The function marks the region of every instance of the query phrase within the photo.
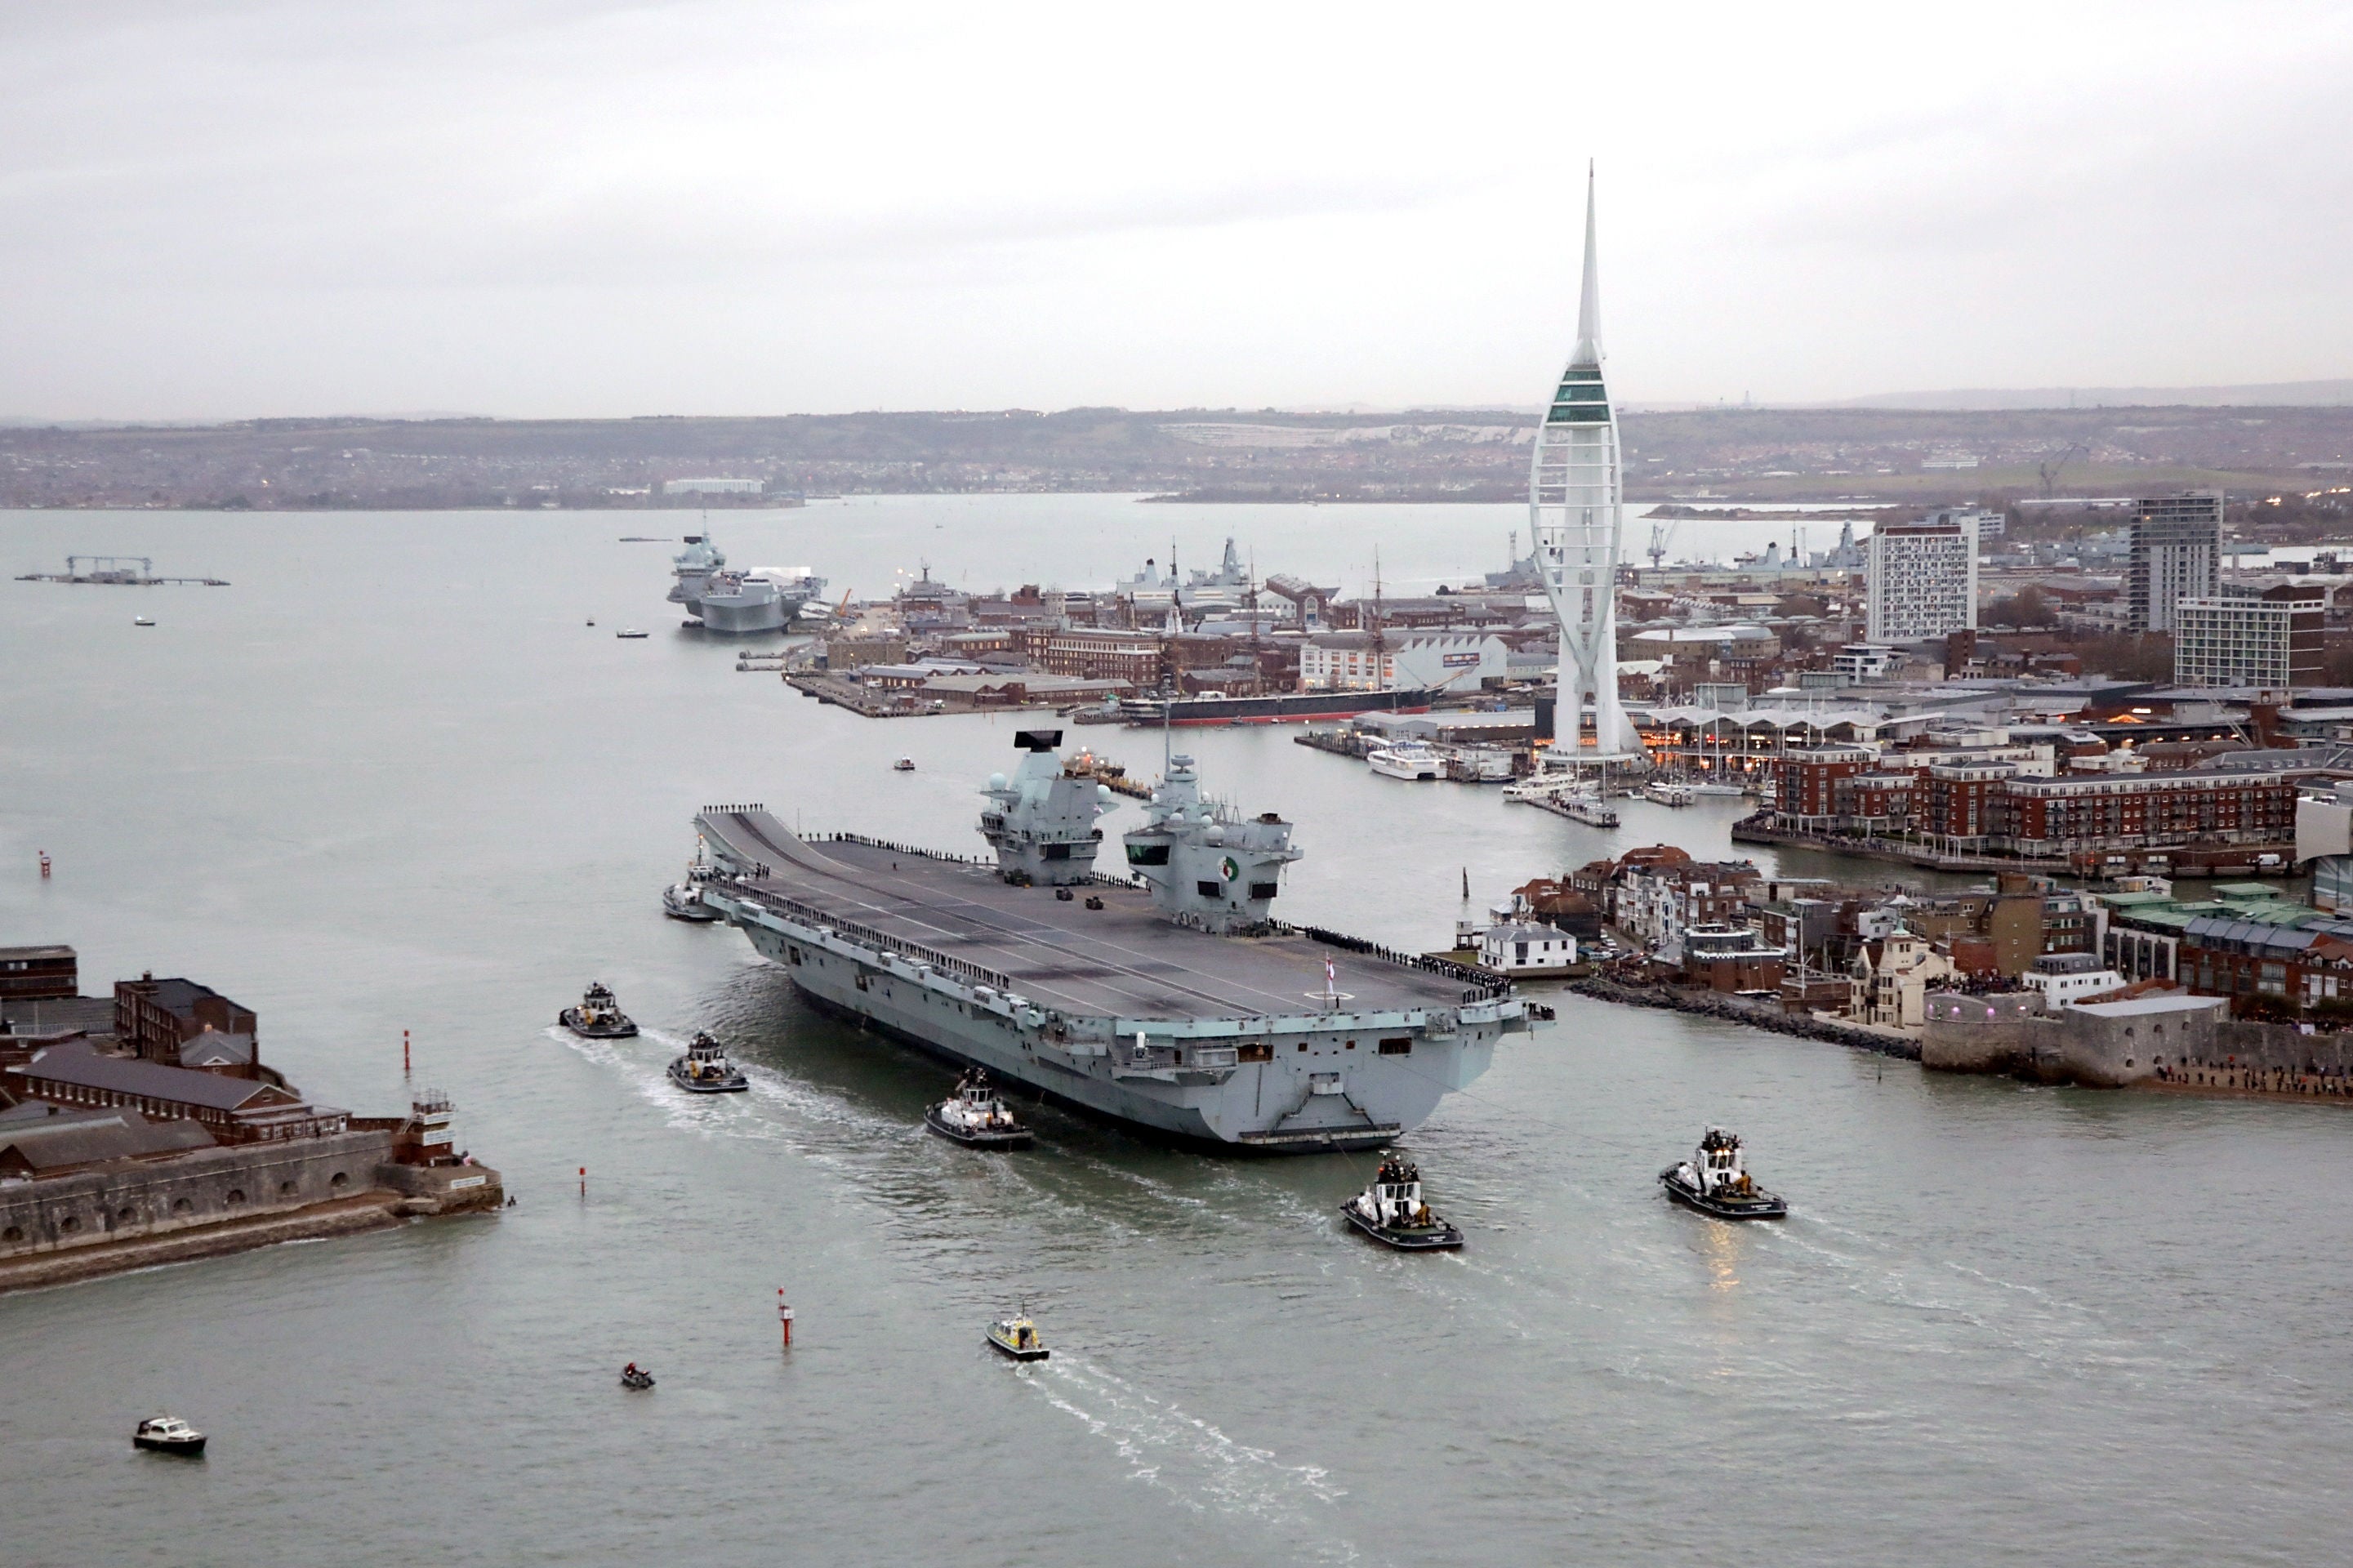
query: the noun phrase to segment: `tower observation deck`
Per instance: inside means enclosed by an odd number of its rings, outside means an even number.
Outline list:
[[[1641,763],[1644,753],[1619,700],[1615,665],[1614,583],[1623,539],[1620,439],[1602,374],[1593,177],[1590,165],[1577,341],[1536,436],[1530,484],[1531,533],[1550,603],[1562,626],[1557,714],[1561,730],[1554,756],[1558,761]],[[1586,751],[1580,731],[1588,713],[1592,726],[1591,749]]]

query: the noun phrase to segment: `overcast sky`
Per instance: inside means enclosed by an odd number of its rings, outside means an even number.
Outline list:
[[[1631,399],[1812,399],[1939,387],[2225,384],[2353,374],[2353,5],[923,5],[565,0],[352,3],[170,2],[0,7],[0,415],[166,418],[451,409],[517,416],[987,407],[1535,404],[1571,347],[1584,163],[1599,160],[1604,319],[1613,384]]]

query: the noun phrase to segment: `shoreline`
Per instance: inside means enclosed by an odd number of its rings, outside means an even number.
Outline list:
[[[1919,1042],[1742,1001],[1720,993],[1666,985],[1638,986],[1598,976],[1571,981],[1565,988],[1569,993],[1599,1001],[1680,1012],[1746,1025],[1772,1033],[1813,1039],[1902,1059],[1919,1060]]]
[[[400,1212],[409,1200],[399,1193],[379,1190],[292,1213],[229,1221],[195,1229],[40,1253],[0,1263],[0,1295],[73,1282],[161,1265],[200,1260],[290,1242],[356,1235],[405,1224],[409,1216]]]

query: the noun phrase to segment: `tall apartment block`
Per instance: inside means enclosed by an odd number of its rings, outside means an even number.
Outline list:
[[[2127,629],[2137,634],[2176,631],[2176,605],[2185,597],[2210,597],[2219,595],[2223,495],[2218,490],[2137,500],[2131,530],[2126,592]]]
[[[1875,530],[1865,542],[1867,639],[1872,642],[1898,642],[1936,637],[1977,626],[1978,528],[1975,513],[1955,512],[1941,521],[1886,524]]]
[[[2290,584],[2269,589],[2263,596],[2199,595],[2182,598],[2175,604],[2175,682],[2180,686],[2244,689],[2278,689],[2317,683],[2321,675],[2326,604],[2323,588]]]

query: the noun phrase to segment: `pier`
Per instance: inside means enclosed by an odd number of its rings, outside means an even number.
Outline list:
[[[17,576],[16,581],[104,585],[190,585],[229,586],[228,581],[206,576],[158,576],[152,574],[152,558],[98,555],[69,555],[64,574],[27,574]],[[88,571],[82,570],[82,563],[91,563]],[[135,572],[128,563],[136,562]]]

